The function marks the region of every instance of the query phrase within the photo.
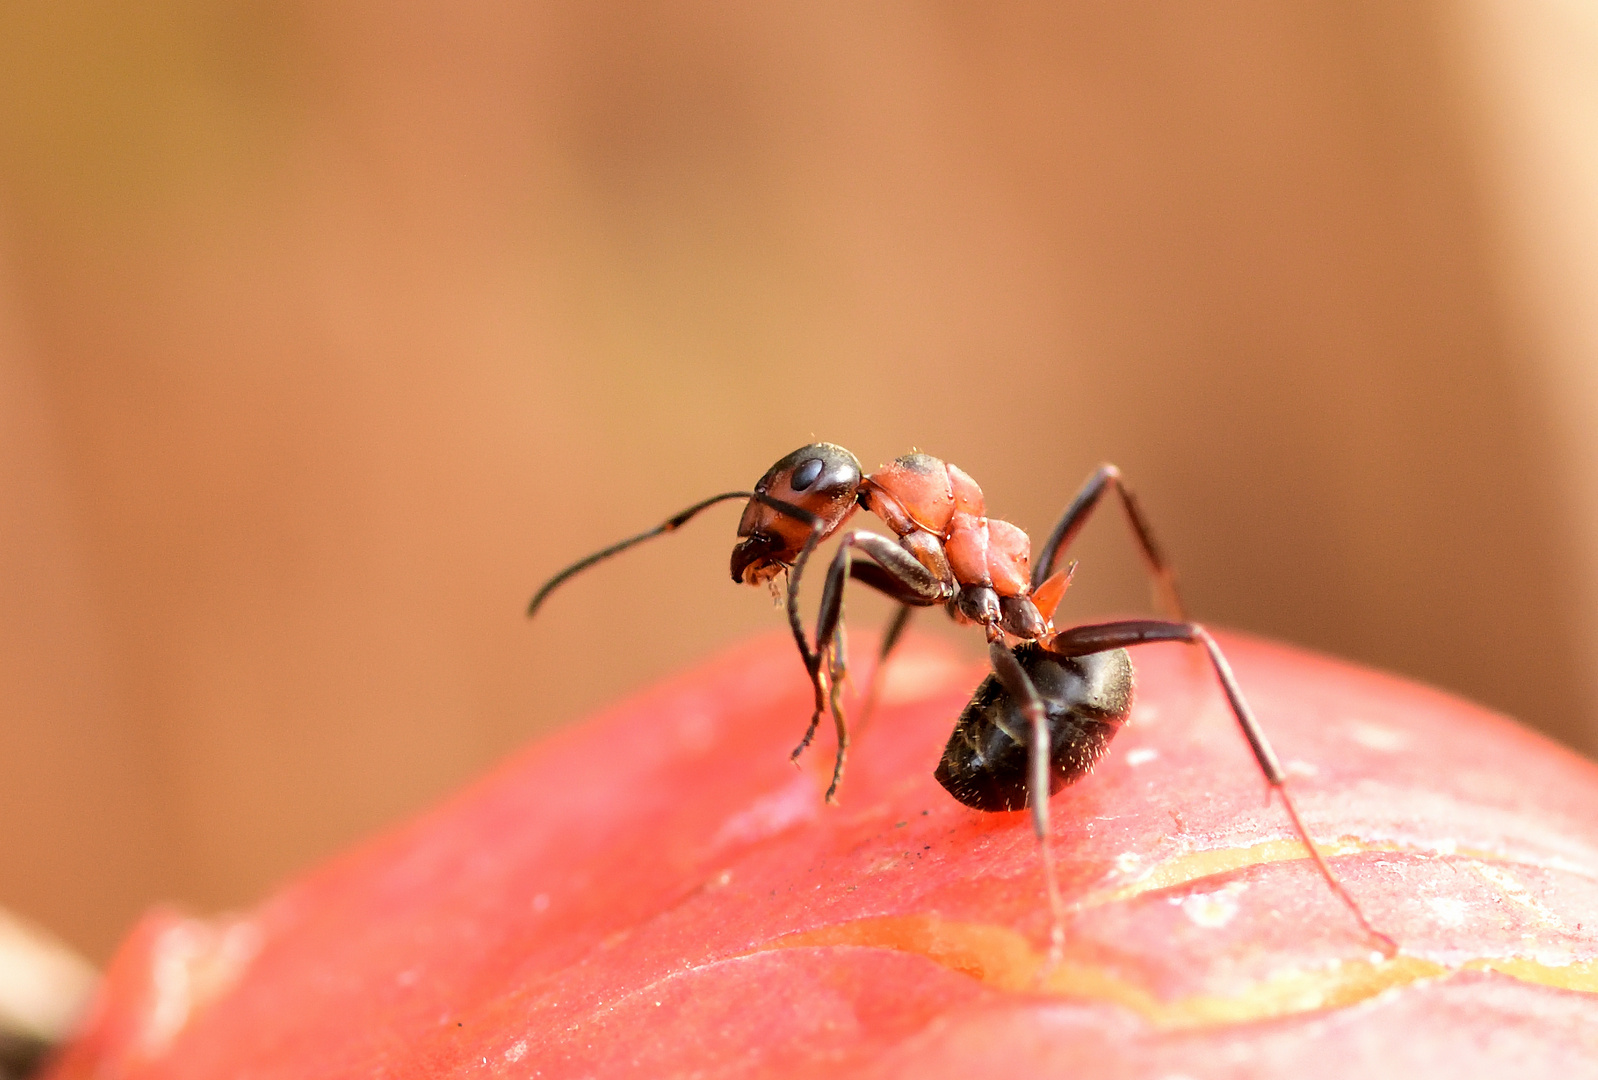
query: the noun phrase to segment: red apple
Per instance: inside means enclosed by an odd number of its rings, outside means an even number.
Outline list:
[[[1053,847],[1069,909],[1064,961],[1046,964],[1048,925],[1038,853],[1025,814],[983,814],[954,803],[931,776],[954,719],[982,672],[916,640],[895,660],[878,715],[854,747],[838,807],[822,804],[832,747],[823,737],[796,770],[787,757],[808,716],[809,689],[790,641],[775,636],[738,649],[535,746],[442,807],[325,865],[238,919],[200,921],[158,912],[139,926],[113,963],[93,1018],[49,1076],[209,1078],[715,1076],[913,1077],[1570,1076],[1598,1071],[1598,824],[1598,769],[1506,719],[1428,688],[1274,644],[1228,634],[1220,640],[1287,768],[1303,816],[1352,894],[1402,951],[1384,960],[1317,874],[1263,781],[1207,667],[1182,645],[1134,649],[1140,679],[1133,717],[1095,773],[1052,799]]]

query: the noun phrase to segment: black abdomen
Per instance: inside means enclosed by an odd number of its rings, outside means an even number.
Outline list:
[[[1133,667],[1124,648],[1073,658],[1055,657],[1033,642],[1019,644],[1014,652],[1044,701],[1051,738],[1050,795],[1085,775],[1102,756],[1131,709],[1133,690]],[[1028,807],[1028,723],[995,675],[989,674],[961,714],[934,776],[961,803],[983,811],[1013,811]]]

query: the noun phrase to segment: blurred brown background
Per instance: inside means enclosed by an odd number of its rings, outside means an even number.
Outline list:
[[[1098,460],[1117,460],[1141,490],[1201,617],[1380,664],[1476,696],[1588,751],[1598,749],[1598,437],[1598,155],[1598,17],[1570,2],[932,5],[675,3],[585,4],[18,0],[0,7],[0,898],[101,959],[144,904],[173,897],[203,910],[247,903],[293,869],[442,794],[520,743],[731,640],[781,624],[766,595],[725,580],[735,508],[574,584],[531,626],[520,615],[533,586],[566,561],[715,491],[749,485],[778,456],[816,437],[850,445],[869,467],[918,445],[976,475],[994,512],[1042,532]],[[1121,524],[1106,520],[1087,536],[1071,609],[1080,616],[1143,608],[1145,589]],[[862,628],[883,610],[862,598],[850,611]]]

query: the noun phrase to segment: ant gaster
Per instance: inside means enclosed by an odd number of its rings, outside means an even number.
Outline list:
[[[986,635],[992,669],[958,719],[934,776],[960,803],[985,811],[1029,810],[1040,849],[1051,916],[1051,956],[1058,958],[1063,945],[1063,910],[1049,846],[1048,796],[1088,773],[1131,712],[1134,672],[1125,647],[1166,640],[1201,646],[1254,755],[1324,880],[1384,955],[1397,952],[1393,940],[1374,928],[1314,845],[1286,788],[1286,776],[1222,652],[1204,627],[1185,618],[1173,574],[1140,507],[1115,465],[1097,469],[1064,512],[1031,565],[1029,536],[1010,522],[987,516],[981,489],[964,470],[924,453],[913,452],[868,475],[848,449],[820,442],[798,449],[773,465],[750,491],[727,492],[696,503],[658,526],[581,559],[546,582],[528,606],[531,617],[555,588],[583,569],[655,536],[674,530],[710,506],[734,499],[746,500],[730,565],[733,581],[760,586],[787,574],[787,617],[814,690],[814,710],[793,758],[807,748],[824,713],[831,713],[837,733],[837,752],[827,802],[835,801],[850,742],[839,689],[848,669],[842,618],[845,582],[851,579],[885,594],[900,605],[883,638],[865,709],[869,712],[879,677],[914,608],[943,605],[955,620],[981,626]],[[1054,568],[1108,489],[1117,493],[1168,619],[1142,619],[1056,629],[1051,621],[1075,567]],[[859,530],[844,532],[827,572],[813,641],[806,636],[797,600],[805,566],[818,544],[835,534],[861,508],[879,517],[894,536]]]

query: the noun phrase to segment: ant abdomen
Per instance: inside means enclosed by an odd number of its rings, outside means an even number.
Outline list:
[[[1132,706],[1134,675],[1129,655],[1123,648],[1071,658],[1054,655],[1034,642],[1023,642],[1013,650],[1044,703],[1051,737],[1049,795],[1083,777],[1105,753],[1113,736],[1126,719]],[[1027,720],[995,674],[988,675],[961,714],[934,774],[943,787],[961,803],[982,811],[1017,811],[1029,806]]]

